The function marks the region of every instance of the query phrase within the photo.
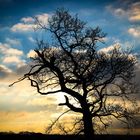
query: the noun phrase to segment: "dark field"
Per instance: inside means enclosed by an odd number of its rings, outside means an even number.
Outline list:
[[[66,135],[47,135],[39,133],[26,133],[16,134],[10,133],[12,134],[8,133],[0,133],[0,140],[33,140],[31,139],[36,140],[85,140],[83,136],[81,135],[82,136]],[[94,139],[95,140],[140,140],[140,135],[96,135]]]

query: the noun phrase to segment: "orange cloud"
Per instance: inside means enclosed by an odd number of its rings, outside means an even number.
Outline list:
[[[32,57],[32,58],[36,56],[36,52],[34,50],[30,50],[27,55],[28,58]]]
[[[137,21],[135,22],[140,21],[140,2],[137,2],[133,4],[132,5],[129,12],[129,20],[133,22]]]

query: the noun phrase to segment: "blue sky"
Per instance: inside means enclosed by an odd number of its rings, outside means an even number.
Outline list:
[[[84,21],[87,22],[87,26],[95,27],[98,26],[102,29],[103,32],[108,33],[105,39],[105,43],[100,47],[107,51],[113,44],[119,43],[123,47],[129,46],[133,46],[134,51],[135,55],[140,53],[140,0],[0,0],[0,127],[0,131],[9,131],[7,130],[16,131],[23,130],[22,128],[27,130],[42,131],[44,124],[46,120],[44,116],[46,113],[42,107],[42,106],[47,104],[43,102],[44,100],[38,95],[36,95],[36,91],[29,86],[29,83],[25,82],[9,89],[8,86],[10,84],[14,81],[18,79],[28,68],[26,67],[29,61],[29,57],[34,55],[33,49],[36,47],[35,38],[39,36],[38,33],[34,32],[33,29],[34,25],[33,21],[33,17],[36,16],[42,20],[47,23],[48,17],[58,8],[64,7],[69,10],[71,14],[78,14],[79,18]],[[10,127],[11,122],[16,115],[18,119],[13,122],[16,127],[14,128]],[[56,112],[56,106],[50,106],[51,110],[49,113],[55,111],[56,113],[60,111],[58,108]],[[31,129],[30,124],[30,119],[38,122]],[[42,116],[42,122],[38,119],[36,119],[36,115]],[[37,130],[34,128],[40,124],[39,129]],[[45,37],[41,35],[47,40],[51,39],[47,36]],[[24,87],[24,91],[20,90]],[[8,95],[9,91],[10,89],[10,96]],[[9,117],[7,117],[7,113],[9,113]],[[24,106],[20,105],[24,103]],[[52,99],[50,99],[51,104]],[[9,102],[9,105],[6,103]],[[42,105],[40,104],[42,101]]]
[[[54,12],[56,8],[63,7],[68,8],[71,13],[75,14],[77,13],[81,19],[87,22],[89,26],[93,26],[94,27],[98,26],[101,27],[104,32],[108,34],[107,36],[108,40],[106,41],[107,45],[110,45],[117,41],[122,43],[129,42],[133,43],[134,46],[136,50],[139,50],[138,47],[140,43],[138,40],[138,38],[140,30],[139,26],[140,20],[140,12],[137,10],[140,9],[140,5],[139,0],[92,0],[88,1],[84,0],[49,0],[0,0],[0,42],[4,43],[7,39],[5,38],[16,39],[20,40],[23,51],[26,53],[32,48],[33,44],[30,43],[27,39],[28,36],[34,36],[34,33],[29,32],[24,33],[20,32],[12,32],[10,29],[16,24],[21,23],[21,19],[24,18],[28,17],[32,17],[36,15],[40,15],[45,13],[50,14]]]

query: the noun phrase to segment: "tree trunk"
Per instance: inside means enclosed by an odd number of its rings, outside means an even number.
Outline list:
[[[84,134],[86,139],[89,140],[93,140],[94,132],[93,126],[91,112],[90,114],[89,108],[85,108],[87,109],[84,109],[83,116],[84,130]]]

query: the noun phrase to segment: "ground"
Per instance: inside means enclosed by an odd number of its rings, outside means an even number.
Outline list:
[[[18,134],[10,133],[0,133],[0,139],[3,140],[3,139],[10,140],[10,139],[13,140],[33,140],[31,139],[36,140],[85,140],[83,136],[66,135],[47,135],[39,133],[22,133]],[[95,140],[138,140],[140,139],[140,135],[96,135],[94,139]]]

